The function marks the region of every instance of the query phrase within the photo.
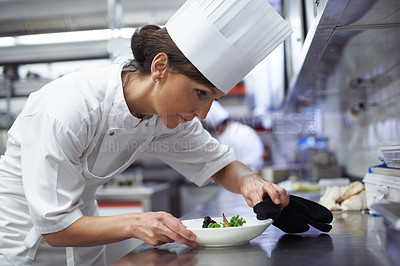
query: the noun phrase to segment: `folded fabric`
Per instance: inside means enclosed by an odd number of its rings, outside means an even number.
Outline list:
[[[297,196],[291,195],[289,205],[281,211],[279,205],[274,204],[268,195],[266,195],[263,200],[263,201],[254,206],[253,210],[257,215],[257,219],[262,220],[270,218],[274,219],[273,225],[287,233],[300,233],[308,231],[311,225],[321,231],[325,232],[329,232],[332,227],[329,223],[333,221],[333,216],[330,210],[315,202]]]

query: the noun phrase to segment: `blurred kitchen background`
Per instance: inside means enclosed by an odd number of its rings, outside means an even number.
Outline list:
[[[259,65],[220,102],[228,110],[230,117],[254,128],[263,141],[265,147],[264,166],[260,170],[264,178],[273,182],[290,181],[317,183],[320,179],[344,178],[361,181],[371,166],[380,164],[379,144],[400,143],[400,0],[268,0],[290,24],[294,31],[290,38]],[[47,83],[69,72],[110,64],[118,55],[130,55],[130,38],[137,27],[147,24],[164,25],[170,16],[183,4],[184,0],[68,0],[0,0],[0,155],[5,152],[6,134],[30,93],[37,90]],[[216,193],[219,188],[213,183],[203,188],[198,188],[188,182],[176,172],[161,162],[144,157],[125,172],[99,191],[99,200],[103,213],[129,211],[166,210],[178,217]]]

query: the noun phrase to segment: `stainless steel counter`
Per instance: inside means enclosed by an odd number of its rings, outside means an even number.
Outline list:
[[[298,234],[286,234],[274,226],[269,226],[264,233],[247,244],[239,246],[219,248],[212,248],[198,247],[194,249],[179,243],[166,244],[158,247],[142,244],[113,264],[114,266],[119,265],[228,265],[252,266],[261,265],[365,265],[395,265],[399,258],[397,254],[400,249],[399,238],[394,236],[400,232],[392,232],[387,236],[383,218],[372,216],[367,213],[357,212],[334,212],[333,229],[328,234],[322,233],[316,229],[312,228],[306,233]],[[221,216],[222,211],[229,216],[238,214],[242,216],[254,216],[252,209],[248,207],[241,195],[236,195],[223,190],[213,198],[182,217],[182,219],[200,218],[206,216]]]

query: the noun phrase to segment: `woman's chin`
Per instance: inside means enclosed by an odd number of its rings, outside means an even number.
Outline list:
[[[169,129],[173,129],[177,127],[181,124],[189,122],[190,121],[185,119],[181,116],[169,118],[165,116],[164,117],[160,117],[163,124]]]
[[[179,121],[172,121],[168,120],[164,121],[164,119],[161,119],[162,123],[169,129],[173,129],[177,127],[180,124]]]

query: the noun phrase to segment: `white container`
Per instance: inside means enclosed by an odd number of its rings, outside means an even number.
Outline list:
[[[367,207],[371,209],[371,205],[377,203],[400,202],[400,177],[370,173],[367,173],[364,178],[363,181],[365,185],[367,202]]]

